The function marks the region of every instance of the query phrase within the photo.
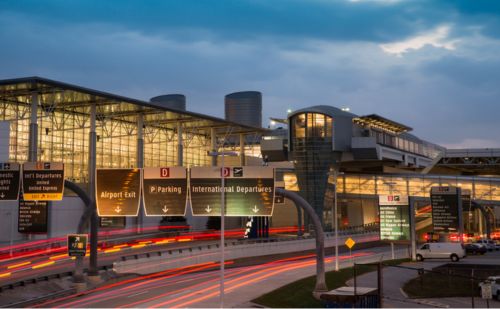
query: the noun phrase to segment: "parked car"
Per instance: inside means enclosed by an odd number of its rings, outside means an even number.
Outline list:
[[[474,255],[479,254],[484,255],[487,251],[486,247],[480,244],[472,243],[469,243],[465,244],[465,249],[467,254],[471,254]]]
[[[417,250],[416,255],[417,261],[423,261],[424,259],[445,258],[450,258],[453,262],[457,262],[461,258],[467,257],[466,256],[465,246],[461,243],[441,242],[437,242],[433,243],[425,243]]]
[[[496,250],[496,245],[494,241],[490,239],[480,239],[475,242],[476,243],[481,244],[485,246],[488,251],[491,251]]]
[[[491,276],[487,278],[487,281],[491,283],[492,297],[497,299],[500,300],[500,276]],[[479,288],[480,288],[486,283],[484,282],[480,282],[479,284]]]

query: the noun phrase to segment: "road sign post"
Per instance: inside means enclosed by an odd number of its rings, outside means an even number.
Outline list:
[[[71,257],[75,256],[76,257],[85,257],[86,255],[88,238],[87,234],[70,234],[68,235],[67,236],[67,247],[68,255]]]
[[[349,248],[350,256],[352,260],[352,261],[354,265],[354,260],[352,254],[352,248],[355,244],[356,243],[353,239],[349,237],[345,242],[345,245]]]

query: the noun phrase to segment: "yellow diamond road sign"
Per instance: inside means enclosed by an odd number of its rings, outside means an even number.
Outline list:
[[[345,245],[350,249],[355,245],[355,241],[351,238],[349,238],[345,241]]]

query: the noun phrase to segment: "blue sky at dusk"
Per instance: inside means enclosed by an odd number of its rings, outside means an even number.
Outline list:
[[[415,136],[450,147],[500,147],[500,1],[480,0],[469,1],[423,0],[267,0],[167,1],[163,0],[57,1],[0,0],[0,79],[29,76],[39,76],[145,100],[160,94],[181,93],[187,96],[187,110],[223,117],[223,96],[234,91],[255,90],[263,92],[263,116],[266,127],[269,117],[286,117],[286,110],[321,104],[350,108],[353,113],[363,115],[375,113],[413,127]]]

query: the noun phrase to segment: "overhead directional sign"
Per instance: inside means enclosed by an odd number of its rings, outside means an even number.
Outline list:
[[[86,254],[87,245],[87,241],[88,237],[87,234],[71,234],[67,235],[67,243],[68,255],[71,256],[77,256],[84,257]]]
[[[96,169],[96,200],[98,215],[111,217],[116,216],[137,216],[139,211],[140,196],[141,188],[141,169],[136,168],[134,169]]]
[[[48,229],[48,210],[47,212],[48,205],[48,201],[26,201],[21,198],[19,201],[18,216],[18,232],[21,233],[32,234],[43,233],[47,233]]]
[[[64,163],[44,162],[28,162],[23,164],[23,195],[25,200],[51,201],[62,200],[64,188]]]
[[[146,216],[184,216],[186,212],[188,184],[187,183],[187,169],[183,167],[164,167],[160,168],[144,168],[143,171],[142,183],[145,212]]]
[[[230,216],[271,216],[273,211],[274,199],[274,172],[273,167],[249,166],[247,167],[227,167],[223,169],[219,167],[194,167],[190,169],[190,197],[193,215],[198,216],[220,216],[221,202],[221,193],[224,190],[225,200],[225,215]],[[223,190],[221,185],[221,176],[224,176],[225,183]]]
[[[0,163],[0,201],[8,201],[17,200],[19,196],[20,178],[20,165],[17,163]]]
[[[394,195],[380,195],[379,198],[380,231],[380,240],[399,240],[410,241],[410,220],[409,201],[408,196]]]
[[[431,200],[432,216],[433,228],[435,232],[457,232],[461,229],[462,213],[460,188],[445,186],[431,187]]]

